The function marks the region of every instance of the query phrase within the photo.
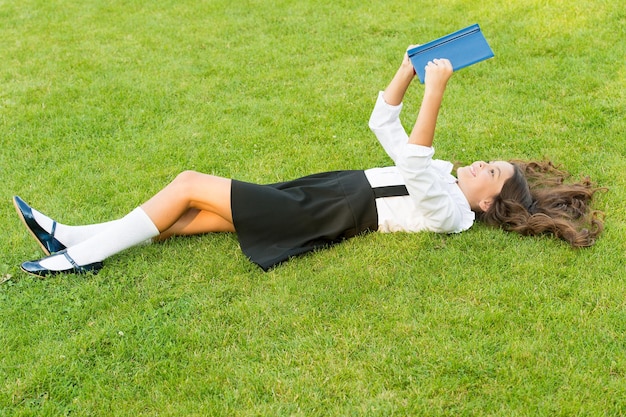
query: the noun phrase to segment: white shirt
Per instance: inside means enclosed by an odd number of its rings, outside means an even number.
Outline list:
[[[408,143],[408,136],[399,119],[402,105],[394,106],[387,104],[381,91],[369,121],[369,126],[385,150],[394,162],[396,166],[369,169],[364,172],[372,187],[405,184],[410,196],[389,197],[376,199],[380,232],[414,232],[426,230],[441,233],[456,233],[469,229],[473,224],[475,216],[468,202],[451,173],[453,166],[450,162],[432,159],[434,152],[433,148]]]

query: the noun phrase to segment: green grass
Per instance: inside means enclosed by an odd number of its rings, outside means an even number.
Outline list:
[[[626,65],[626,11],[621,0],[523,1],[247,1],[130,1],[0,0],[0,214],[2,221],[0,271],[0,416],[219,415],[383,416],[398,415],[609,416],[626,415],[626,206]],[[553,159],[577,176],[587,174],[610,191],[599,195],[596,207],[606,212],[606,232],[592,249],[576,250],[550,238],[525,238],[478,225],[462,235],[370,235],[291,261],[265,274],[242,255],[234,235],[200,236],[133,248],[110,259],[101,274],[39,280],[19,272],[19,263],[42,255],[15,215],[10,199],[15,193],[64,223],[89,223],[117,218],[137,206],[183,170],[190,169],[252,181],[273,182],[325,170],[366,168],[390,163],[366,126],[377,93],[391,78],[407,44],[424,42],[476,22],[480,23],[497,57],[459,72],[451,79],[438,124],[436,144],[438,158],[464,162],[480,159]],[[416,84],[408,92],[403,118],[411,127],[423,89]]]

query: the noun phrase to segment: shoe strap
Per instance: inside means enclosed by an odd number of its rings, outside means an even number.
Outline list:
[[[52,227],[50,233],[51,236],[54,237],[55,232],[57,224],[58,223],[54,220],[53,219]]]
[[[71,258],[67,252],[68,251],[64,251],[63,254],[65,257],[70,263],[73,267],[77,269],[81,269],[82,267],[77,264],[73,259],[74,258]]]

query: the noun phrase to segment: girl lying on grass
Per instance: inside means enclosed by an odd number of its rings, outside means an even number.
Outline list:
[[[479,161],[457,169],[455,177],[451,175],[452,163],[432,159],[435,126],[446,85],[453,72],[451,64],[447,59],[435,59],[426,65],[425,89],[418,117],[409,136],[403,129],[399,117],[405,92],[416,75],[406,53],[403,61],[387,88],[379,95],[368,124],[396,166],[364,170],[327,172],[277,184],[258,185],[190,171],[183,172],[153,197],[121,219],[99,224],[72,226],[61,224],[29,206],[17,196],[13,200],[21,219],[48,256],[21,264],[24,271],[39,276],[67,273],[99,272],[103,259],[149,239],[163,240],[173,236],[220,232],[236,232],[243,252],[265,271],[291,257],[334,244],[365,232],[416,232],[425,230],[440,233],[456,233],[469,229],[476,220],[525,235],[552,234],[576,247],[591,246],[602,230],[604,224],[589,207],[596,190],[588,180],[570,184],[563,183],[564,174],[550,163],[491,161]]]

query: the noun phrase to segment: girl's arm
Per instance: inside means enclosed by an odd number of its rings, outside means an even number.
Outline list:
[[[406,91],[416,74],[413,66],[408,57],[408,53],[405,53],[404,58],[400,67],[397,71],[394,77],[383,93],[383,97],[386,103],[392,106],[396,106],[401,104]],[[412,44],[409,48],[415,47]]]
[[[369,121],[369,126],[389,156],[396,162],[404,147],[408,144],[414,144],[432,147],[436,120],[447,81],[452,73],[452,67],[448,60],[435,60],[426,67],[426,82],[425,91],[419,114],[410,138],[406,133],[399,119],[403,98],[410,84],[415,77],[415,72],[406,52],[402,63],[388,86],[379,96]]]
[[[445,59],[435,59],[426,65],[425,86],[425,92],[417,119],[409,138],[409,143],[428,147],[432,146],[438,114],[442,101],[447,82],[454,71],[449,60]],[[395,90],[399,90],[398,86]]]

